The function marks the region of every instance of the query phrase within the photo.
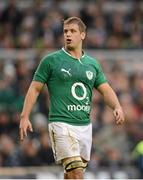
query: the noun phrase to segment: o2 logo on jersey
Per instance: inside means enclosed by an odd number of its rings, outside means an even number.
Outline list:
[[[87,97],[87,92],[86,88],[83,83],[79,82],[77,82],[73,84],[71,88],[71,92],[73,97],[79,101],[86,99],[86,100],[85,104],[81,105],[79,104],[75,104],[77,105],[73,104],[67,105],[68,111],[84,111],[88,113],[90,112],[90,110],[89,97]],[[76,92],[76,88],[81,88],[83,92],[83,93],[80,97]]]
[[[86,98],[87,92],[85,87],[83,83],[77,82],[78,83],[74,83],[71,88],[71,92],[74,98],[78,100],[82,100]],[[83,95],[82,96],[78,96],[75,91],[75,90],[77,86],[81,87],[83,91]]]

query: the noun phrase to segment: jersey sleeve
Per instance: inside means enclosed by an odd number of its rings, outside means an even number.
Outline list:
[[[107,82],[107,80],[104,73],[103,72],[102,68],[99,63],[96,65],[99,65],[95,68],[97,68],[97,72],[95,80],[94,87],[96,88],[100,85],[106,82]]]
[[[48,57],[44,57],[46,58],[43,58],[37,68],[33,78],[33,81],[36,81],[44,83],[44,84],[47,83],[48,80],[50,75],[50,58]]]

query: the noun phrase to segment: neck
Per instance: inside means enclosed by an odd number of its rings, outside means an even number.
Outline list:
[[[67,48],[66,46],[65,49],[69,54],[72,54],[70,55],[77,59],[80,59],[82,56],[82,49],[81,48],[77,49],[72,49],[72,50]]]

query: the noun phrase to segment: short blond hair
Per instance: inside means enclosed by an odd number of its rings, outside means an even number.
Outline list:
[[[79,27],[80,32],[86,32],[86,26],[82,20],[80,18],[76,17],[71,17],[65,20],[64,21],[63,25],[72,24],[77,24]]]

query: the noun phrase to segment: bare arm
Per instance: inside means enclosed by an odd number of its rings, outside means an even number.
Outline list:
[[[116,94],[109,84],[107,83],[103,83],[105,84],[101,84],[97,89],[101,94],[102,95],[105,102],[113,111],[113,113],[115,117],[117,124],[119,124],[123,122],[124,122],[124,114],[121,106],[118,99]]]
[[[39,82],[33,81],[30,86],[26,95],[23,108],[21,115],[20,122],[20,139],[23,140],[26,135],[27,137],[27,130],[33,131],[32,126],[29,120],[29,116],[36,101],[38,96],[44,85],[44,84]]]

